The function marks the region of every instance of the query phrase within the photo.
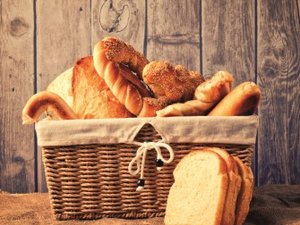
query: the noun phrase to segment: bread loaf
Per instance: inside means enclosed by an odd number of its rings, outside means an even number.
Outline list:
[[[244,82],[242,83],[236,87],[217,104],[208,115],[211,116],[231,116],[248,115],[252,115],[255,111],[257,108],[260,98],[261,93],[259,88],[255,83],[251,82]]]
[[[227,167],[225,162],[218,154],[211,151],[201,150],[196,150],[185,156],[178,164],[173,172],[175,181],[170,190],[168,197],[165,217],[164,221],[166,225],[220,225],[222,217],[227,190],[229,180],[228,179]]]

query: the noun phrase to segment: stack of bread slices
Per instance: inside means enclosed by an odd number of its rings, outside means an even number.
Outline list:
[[[253,192],[254,180],[251,169],[242,162],[239,158],[232,156],[224,150],[219,148],[206,148],[202,150],[196,150],[185,156],[178,164],[174,172],[174,177],[175,181],[170,190],[167,203],[165,221],[165,225],[239,225],[243,224],[249,211],[249,207]]]

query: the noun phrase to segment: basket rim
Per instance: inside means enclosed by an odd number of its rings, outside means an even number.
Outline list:
[[[37,123],[36,128],[38,143],[39,146],[63,146],[72,145],[95,144],[133,143],[135,138],[138,134],[145,126],[150,125],[162,138],[165,143],[216,143],[239,144],[250,145],[255,144],[258,125],[258,116],[253,115],[249,116],[222,116],[210,117],[206,116],[168,117],[161,118],[157,117],[145,118],[128,118],[106,119],[76,120],[44,120]]]

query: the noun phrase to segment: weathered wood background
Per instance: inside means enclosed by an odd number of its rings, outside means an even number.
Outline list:
[[[233,73],[237,84],[243,81],[252,80],[259,84],[263,93],[259,110],[260,122],[257,143],[253,165],[257,185],[272,183],[300,184],[300,131],[299,127],[300,113],[300,25],[299,10],[300,0],[255,0],[251,1],[231,0],[187,0],[183,1],[161,0],[53,0],[49,1],[35,0],[0,0],[0,145],[0,189],[12,192],[23,192],[46,191],[45,179],[39,150],[36,145],[33,126],[22,126],[21,121],[21,111],[27,99],[34,93],[44,89],[59,74],[74,64],[77,59],[90,54],[95,43],[104,37],[110,35],[119,37],[129,42],[151,60],[158,59],[166,59],[175,64],[182,64],[191,69],[201,71],[206,77],[223,68]]]

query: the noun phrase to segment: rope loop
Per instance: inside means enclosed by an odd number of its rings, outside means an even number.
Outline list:
[[[139,146],[141,146],[137,149],[135,157],[133,158],[129,164],[128,169],[129,173],[134,176],[140,173],[140,178],[138,182],[138,186],[137,190],[141,190],[143,188],[144,184],[144,168],[148,150],[155,150],[157,154],[157,162],[156,160],[157,165],[157,169],[160,170],[162,165],[165,164],[163,163],[168,164],[172,162],[174,158],[174,152],[171,146],[168,144],[161,142],[132,142],[135,144]],[[162,155],[161,150],[161,148],[167,149],[170,155],[169,159],[165,159]],[[137,167],[138,168],[134,171],[132,168],[135,163],[136,163]]]

